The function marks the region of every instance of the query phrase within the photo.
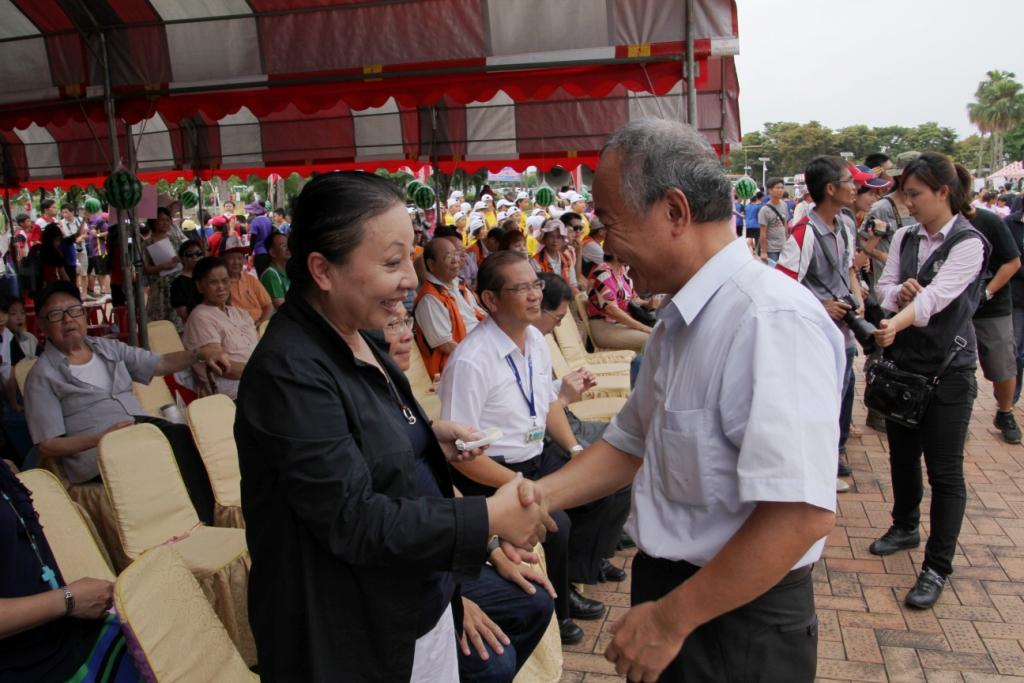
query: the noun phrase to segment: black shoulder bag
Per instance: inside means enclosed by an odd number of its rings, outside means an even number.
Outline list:
[[[931,378],[899,369],[891,359],[881,359],[869,367],[866,372],[866,384],[864,400],[867,407],[881,414],[887,419],[910,428],[918,428],[931,396],[942,375],[957,354],[967,346],[967,341],[958,335],[935,375]]]

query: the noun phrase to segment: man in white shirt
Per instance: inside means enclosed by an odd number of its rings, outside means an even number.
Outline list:
[[[572,431],[554,387],[550,354],[542,333],[532,324],[540,318],[543,285],[523,254],[512,251],[499,251],[486,258],[478,275],[478,293],[490,316],[460,343],[450,357],[441,378],[439,390],[442,404],[441,418],[501,430],[503,436],[489,447],[488,456],[455,466],[455,483],[466,496],[492,490],[521,473],[528,479],[536,479],[562,467],[582,448]],[[604,603],[583,597],[569,584],[599,582],[602,563],[608,547],[619,539],[619,530],[614,527],[618,499],[605,497],[554,514],[559,531],[549,535],[544,544],[549,576],[558,595],[555,605],[563,644],[579,643],[584,633],[572,619],[597,619],[604,615]],[[545,446],[545,434],[552,442]]]
[[[667,120],[636,120],[608,138],[594,182],[596,213],[608,228],[608,248],[629,263],[647,290],[668,295],[646,351],[635,392],[602,437],[558,472],[519,490],[526,505],[538,498],[553,511],[573,506],[633,484],[633,507],[627,530],[641,549],[632,566],[632,609],[615,625],[614,638],[604,656],[633,681],[710,679],[812,681],[815,675],[817,632],[810,572],[834,523],[836,454],[841,378],[845,365],[843,337],[814,296],[796,283],[755,261],[733,229],[730,183],[707,141],[691,127]]]

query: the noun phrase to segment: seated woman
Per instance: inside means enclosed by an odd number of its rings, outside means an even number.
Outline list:
[[[205,385],[205,395],[220,393],[233,399],[237,398],[238,384],[246,364],[259,340],[250,314],[230,303],[230,279],[226,262],[220,257],[204,257],[196,265],[192,274],[203,300],[193,311],[186,324],[182,342],[188,347],[211,353],[224,352],[230,363],[230,368],[213,380],[202,363],[197,363],[194,367],[201,383]]]
[[[649,307],[651,303],[636,296],[626,265],[611,252],[605,251],[603,264],[592,271],[589,280],[589,289],[587,307],[593,341],[596,346],[607,349],[627,349],[642,353],[650,336],[651,328],[636,320],[629,313],[630,302]]]
[[[0,465],[0,574],[0,682],[31,681],[101,681],[124,682],[141,680],[126,646],[117,617],[107,612],[113,604],[113,582],[84,577],[68,584],[64,581],[32,503],[30,493],[6,467]]]
[[[200,519],[212,523],[213,500],[208,478],[187,426],[168,422],[148,416],[133,394],[132,381],[147,384],[154,378],[184,370],[196,362],[205,362],[215,372],[225,372],[231,364],[221,349],[198,349],[158,355],[113,339],[87,336],[85,311],[77,286],[61,280],[48,286],[36,298],[37,321],[47,338],[46,346],[27,377],[25,391],[25,410],[28,426],[40,458],[59,458],[66,476],[73,485],[98,480],[97,445],[106,433],[137,422],[154,423],[170,443],[190,497]]]
[[[580,289],[577,280],[574,252],[567,247],[567,229],[561,220],[553,219],[544,222],[541,228],[541,248],[533,258],[535,271],[559,274],[567,282],[575,293]]]

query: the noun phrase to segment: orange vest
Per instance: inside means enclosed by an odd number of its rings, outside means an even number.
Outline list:
[[[567,250],[561,254],[561,271],[560,275],[567,284],[571,282],[570,273],[573,266],[572,257]],[[534,257],[538,264],[542,272],[552,273],[554,272],[546,256],[545,250],[541,249]]]
[[[480,240],[478,240],[468,247],[467,252],[475,254],[476,259],[476,263],[478,267],[483,261],[485,257],[483,253],[483,246]]]
[[[457,302],[446,287],[437,285],[429,280],[425,280],[419,290],[415,299],[414,309],[425,296],[431,296],[442,302],[449,314],[452,326],[452,342],[459,343],[466,337],[466,328]],[[448,355],[439,348],[433,349],[428,345],[421,329],[417,326],[415,332],[415,339],[431,378],[441,373],[447,361]],[[472,302],[476,300],[465,285],[460,283],[459,289],[463,296]],[[483,320],[485,316],[482,312],[476,311],[477,320]]]

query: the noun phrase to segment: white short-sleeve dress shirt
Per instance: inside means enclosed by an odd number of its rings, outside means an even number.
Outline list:
[[[641,550],[653,557],[706,565],[741,527],[758,502],[803,502],[834,512],[841,382],[846,363],[843,336],[816,299],[800,284],[753,259],[743,240],[739,238],[713,256],[681,290],[663,304],[648,344],[635,391],[602,437],[611,445],[644,460],[634,480],[628,531]],[[793,568],[801,567],[819,559],[824,543],[821,538]]]
[[[527,434],[536,428],[544,429],[550,405],[557,397],[554,388],[550,354],[542,333],[533,326],[528,328],[524,355],[492,318],[486,318],[456,348],[443,370],[439,390],[442,403],[441,418],[475,426],[481,429],[496,427],[502,430],[504,436],[488,448],[487,455],[503,457],[507,463],[525,462],[539,455],[543,449],[543,440],[527,442]],[[531,395],[530,365],[536,417],[531,419],[526,396]],[[520,383],[509,364],[510,359],[517,367]]]
[[[436,298],[432,296],[424,296],[416,307],[414,313],[416,323],[422,330],[427,343],[432,349],[452,341],[452,323],[450,315],[446,307]],[[479,322],[476,316],[476,312],[481,309],[473,302],[468,300],[459,289],[457,281],[449,283],[444,283],[428,272],[427,279],[434,284],[441,287],[445,287],[456,300],[467,334],[473,330]]]

